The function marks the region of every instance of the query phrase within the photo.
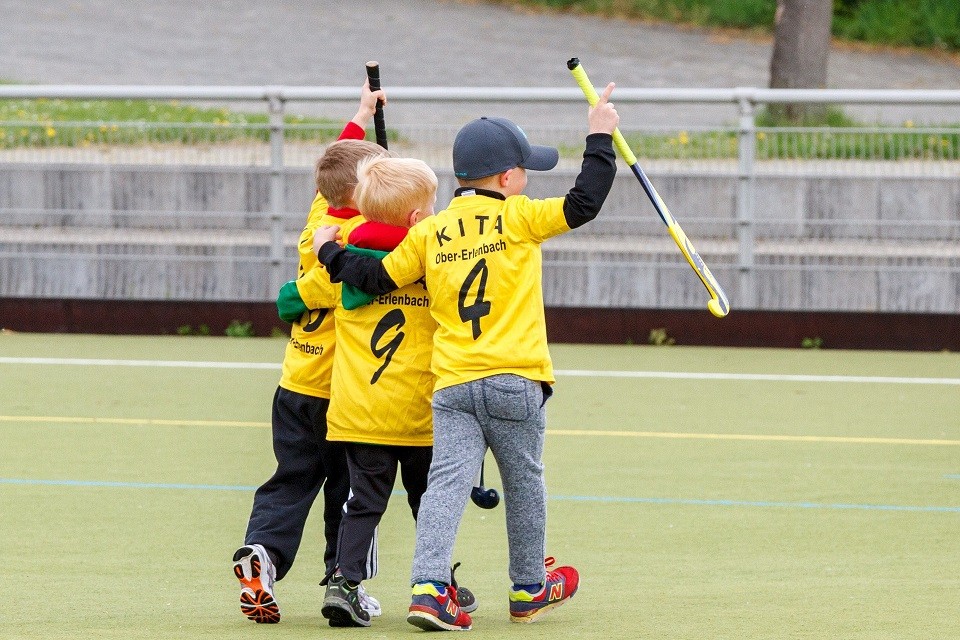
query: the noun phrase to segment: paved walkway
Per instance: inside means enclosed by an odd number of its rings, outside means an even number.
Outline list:
[[[48,0],[42,2],[0,0],[0,79],[36,83],[98,84],[327,85],[351,86],[361,82],[365,60],[379,59],[386,86],[573,86],[564,61],[579,55],[597,85],[613,79],[622,87],[706,87],[767,86],[771,43],[720,36],[700,31],[579,16],[529,13],[475,2],[444,0],[361,0],[354,2],[283,0],[167,0],[152,3],[117,0]],[[837,48],[830,53],[829,86],[837,88],[960,88],[960,66],[921,55],[854,52]],[[732,109],[679,106],[661,108],[630,106],[638,111],[621,114],[648,122],[693,125],[732,118]],[[488,104],[480,110],[507,114],[523,123],[548,118],[567,123],[583,121],[583,111],[565,106],[502,107]],[[872,107],[857,114],[895,120],[960,122],[960,111],[941,108],[878,111]],[[480,114],[476,105],[431,105],[438,118],[463,120]],[[390,118],[397,123],[414,122],[423,116],[414,105],[393,103]],[[344,106],[331,115],[342,117]]]

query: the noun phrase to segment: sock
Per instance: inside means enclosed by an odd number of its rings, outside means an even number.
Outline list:
[[[540,592],[543,588],[543,583],[537,583],[531,584],[521,585],[514,583],[513,588],[514,591],[524,590],[531,594],[536,594]]]

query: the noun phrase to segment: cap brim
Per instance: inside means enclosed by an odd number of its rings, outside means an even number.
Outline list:
[[[552,147],[536,145],[531,145],[531,153],[521,166],[525,169],[540,171],[545,171],[553,169],[558,163],[559,157],[559,153],[557,149]]]

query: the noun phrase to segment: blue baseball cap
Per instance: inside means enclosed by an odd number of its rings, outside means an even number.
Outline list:
[[[559,153],[556,148],[545,146],[531,145],[522,129],[514,123],[504,118],[494,117],[482,117],[465,125],[457,134],[453,147],[453,157],[454,173],[457,178],[471,180],[494,175],[515,167],[540,171],[552,170],[558,163]]]

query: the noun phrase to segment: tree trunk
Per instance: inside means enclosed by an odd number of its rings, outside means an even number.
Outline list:
[[[770,84],[770,88],[826,88],[833,4],[831,0],[777,0]],[[823,116],[825,110],[823,105],[786,104],[770,106],[774,115],[784,116],[794,122]]]

